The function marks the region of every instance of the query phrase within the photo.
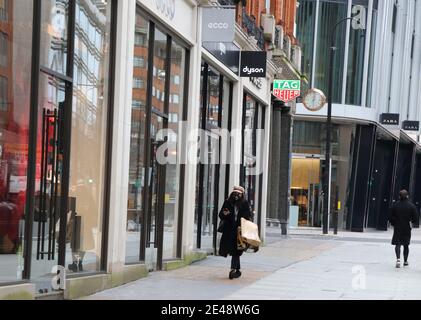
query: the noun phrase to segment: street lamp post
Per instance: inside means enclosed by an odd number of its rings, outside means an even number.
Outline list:
[[[332,111],[333,89],[333,81],[334,61],[336,48],[335,45],[335,39],[336,31],[339,25],[344,22],[348,20],[353,20],[360,21],[355,17],[349,17],[341,20],[335,25],[332,31],[329,53],[329,65],[328,88],[328,106],[326,128],[326,157],[325,161],[324,184],[324,195],[323,222],[323,234],[329,234],[329,227],[328,223],[329,219],[330,195],[330,181],[331,159],[331,151]]]

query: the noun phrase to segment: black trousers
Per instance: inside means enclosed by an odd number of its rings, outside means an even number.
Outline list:
[[[409,251],[409,245],[404,245],[404,260],[405,262],[408,261]],[[396,255],[397,259],[400,259],[401,253],[401,247],[400,245],[396,245],[395,250]]]
[[[240,260],[240,256],[236,255],[233,255],[231,261],[231,269],[235,270],[239,270],[241,269]]]

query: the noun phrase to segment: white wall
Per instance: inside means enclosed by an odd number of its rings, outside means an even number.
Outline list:
[[[125,265],[126,240],[127,205],[129,173],[131,120],[133,61],[135,25],[136,0],[119,1],[118,10],[118,24],[117,37],[115,86],[114,115],[112,165],[110,201],[109,239],[108,254],[108,272],[115,272],[121,269]]]

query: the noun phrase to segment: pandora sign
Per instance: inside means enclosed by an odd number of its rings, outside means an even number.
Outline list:
[[[175,15],[176,9],[175,0],[155,0],[156,7],[160,13],[161,12],[164,15],[171,20],[173,20]]]

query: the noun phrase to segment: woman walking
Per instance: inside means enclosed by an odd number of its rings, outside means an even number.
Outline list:
[[[417,211],[416,206],[409,201],[409,196],[407,190],[402,190],[399,195],[400,201],[394,204],[391,211],[391,215],[389,220],[394,228],[394,232],[393,236],[392,243],[395,247],[395,251],[397,259],[396,268],[400,268],[401,266],[400,257],[401,259],[401,247],[404,246],[404,266],[409,266],[408,260],[409,252],[409,247],[411,238],[411,234],[412,228],[410,223],[415,224],[417,219]]]
[[[230,196],[224,203],[219,215],[222,225],[222,234],[219,251],[219,255],[225,257],[232,256],[231,265],[231,270],[229,274],[229,279],[233,279],[241,277],[241,272],[240,257],[243,253],[243,251],[238,249],[237,242],[237,235],[238,229],[241,225],[241,217],[252,222],[253,218],[248,201],[245,198],[245,189],[242,187],[236,186]]]

